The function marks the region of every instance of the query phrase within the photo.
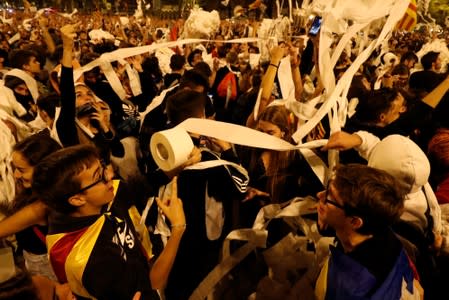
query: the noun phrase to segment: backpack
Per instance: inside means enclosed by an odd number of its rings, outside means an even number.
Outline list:
[[[237,98],[238,89],[236,76],[233,72],[229,71],[224,77],[219,84],[217,88],[217,95],[222,98],[228,98],[228,88],[229,90],[229,100],[236,100]]]

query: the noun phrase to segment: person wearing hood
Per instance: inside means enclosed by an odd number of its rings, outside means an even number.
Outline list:
[[[7,72],[4,77],[5,86],[12,90],[16,99],[28,113],[21,118],[27,121],[32,121],[37,115],[36,106],[35,104],[39,96],[38,85],[37,81],[35,80],[35,76],[39,73],[41,69],[39,61],[37,59],[37,54],[27,50],[16,50],[10,53],[9,58],[10,64],[13,69]]]
[[[437,249],[441,244],[441,211],[434,193],[428,182],[430,171],[430,164],[425,154],[413,141],[406,137],[399,135],[391,135],[381,140],[377,137],[365,131],[359,131],[353,134],[341,131],[331,135],[327,144],[322,150],[336,149],[345,150],[355,148],[361,157],[367,160],[369,166],[384,170],[393,175],[397,178],[399,183],[407,192],[403,213],[400,218],[405,221],[413,224],[424,232],[429,228],[435,236],[434,242]],[[426,214],[427,209],[430,209],[430,219]]]

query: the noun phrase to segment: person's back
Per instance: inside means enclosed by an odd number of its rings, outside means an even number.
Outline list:
[[[429,92],[437,86],[445,77],[444,75],[439,73],[441,66],[441,61],[439,57],[439,53],[437,52],[430,51],[421,58],[421,64],[424,70],[412,73],[409,80],[409,84],[412,89],[419,90],[424,90]]]
[[[223,239],[232,227],[233,208],[244,195],[248,181],[246,171],[232,165],[225,166],[221,165],[204,169],[184,169],[179,175],[178,179],[179,195],[183,200],[186,220],[189,225],[181,242],[179,253],[174,264],[165,292],[167,299],[187,299],[205,276],[209,273],[218,262],[219,254]],[[207,96],[198,92],[183,90],[170,97],[167,101],[167,110],[168,118],[172,126],[177,125],[186,119],[191,117],[204,118],[205,114],[204,104]],[[214,161],[221,159],[236,163],[237,159],[228,143],[214,143],[215,140],[191,136],[194,144],[201,149],[201,162]],[[219,144],[229,146],[221,148],[221,154],[212,151],[202,143],[205,141],[216,146]]]

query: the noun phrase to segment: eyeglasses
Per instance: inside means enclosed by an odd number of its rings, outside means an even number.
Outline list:
[[[102,164],[100,168],[100,178],[96,181],[83,188],[80,189],[76,194],[82,193],[98,184],[102,182],[106,183],[108,182],[108,178],[107,173],[108,171],[105,165]]]
[[[331,181],[330,180],[325,191],[325,197],[324,202],[327,206],[328,203],[332,205],[345,211],[346,211],[346,207],[345,206],[338,203],[330,198],[330,185]]]
[[[107,172],[108,172],[107,167],[103,164],[101,164],[100,169],[100,178],[94,182],[86,186],[75,192],[69,193],[64,196],[64,198],[69,198],[75,195],[82,193],[98,184],[102,182],[107,183],[109,180]]]

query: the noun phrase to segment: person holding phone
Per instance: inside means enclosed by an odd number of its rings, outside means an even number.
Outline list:
[[[92,144],[100,151],[102,159],[105,163],[109,163],[111,154],[117,157],[123,157],[124,153],[124,148],[117,136],[110,121],[111,112],[109,106],[104,102],[98,99],[89,87],[83,83],[79,83],[73,84],[72,52],[74,41],[76,25],[67,25],[61,28],[61,33],[63,41],[63,52],[60,89],[61,91],[61,109],[55,121],[55,126],[51,135],[65,147],[80,144]]]
[[[319,16],[316,16],[313,20],[313,21],[310,28],[309,33],[310,36],[316,36],[319,32],[321,28],[322,20],[323,19]]]

